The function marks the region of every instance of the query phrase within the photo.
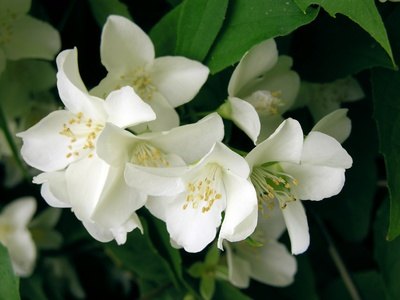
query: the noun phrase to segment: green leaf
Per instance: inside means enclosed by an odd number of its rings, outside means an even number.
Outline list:
[[[372,83],[374,102],[375,118],[377,122],[380,142],[380,150],[383,155],[385,160],[387,177],[390,199],[390,219],[388,233],[388,238],[393,239],[400,235],[400,160],[399,160],[400,146],[400,72],[383,69],[375,69],[372,73]]]
[[[218,264],[220,256],[220,252],[215,243],[214,243],[210,248],[207,253],[205,258],[205,262],[207,265],[214,266],[217,264]]]
[[[213,276],[204,276],[201,278],[200,285],[200,293],[202,297],[206,300],[208,300],[212,299],[215,291],[215,277]]]
[[[120,15],[125,17],[129,19],[131,19],[130,13],[129,13],[128,9],[125,4],[122,3],[118,0],[88,0],[93,14],[99,26],[102,27],[106,21],[107,17],[112,14]]]
[[[219,299],[223,300],[227,299],[242,300],[251,300],[251,298],[242,293],[239,289],[234,287],[228,282],[224,281],[219,281],[219,279],[216,283],[215,291],[214,295],[214,299]]]
[[[386,292],[382,276],[378,272],[374,271],[366,271],[352,274],[354,279],[355,284],[360,295],[361,299],[368,300],[382,299],[386,299]],[[341,279],[337,279],[329,284],[325,289],[323,293],[323,300],[333,300],[337,299],[346,300],[351,300],[353,299]]]
[[[272,37],[287,35],[297,28],[310,22],[317,16],[318,9],[310,8],[304,13],[291,1],[261,0],[237,0],[229,2],[228,13],[225,22],[210,52],[207,57],[206,62],[213,74],[240,60],[244,53],[254,45]]]
[[[176,48],[177,38],[177,33],[178,21],[181,11],[182,5],[179,5],[169,12],[153,27],[149,33],[149,35],[154,44],[157,56],[162,56],[174,54]]]
[[[293,52],[293,57],[297,70],[303,80],[314,82],[328,82],[354,74],[366,69],[370,69],[377,66],[392,68],[392,63],[385,51],[370,35],[346,17],[339,15],[334,19],[326,14],[321,14],[317,19],[304,30],[298,32],[292,42],[293,49],[299,49]]]
[[[0,299],[15,300],[20,299],[19,290],[19,281],[18,277],[14,275],[14,273],[8,253],[7,249],[0,243]]]
[[[293,0],[305,13],[308,7],[312,4],[317,4],[321,6],[333,17],[338,13],[346,16],[356,23],[371,35],[386,51],[395,66],[392,52],[386,30],[375,4],[376,0],[354,0],[348,1],[326,0]]]
[[[388,222],[389,202],[385,200],[378,212],[374,226],[374,256],[380,268],[380,269],[386,289],[389,295],[389,299],[400,299],[400,287],[399,283],[400,265],[400,238],[390,242],[386,241],[386,233]],[[382,299],[381,297],[376,299]]]
[[[144,219],[141,219],[145,234],[142,235],[139,230],[135,230],[128,235],[127,241],[124,245],[120,246],[114,243],[109,243],[107,246],[107,251],[116,262],[125,268],[135,273],[140,279],[158,283],[160,285],[167,285],[171,284],[178,288],[179,286],[174,274],[168,263],[159,253],[150,240],[150,233],[147,224]]]
[[[177,42],[175,54],[184,56],[195,60],[202,61],[206,56],[219,31],[222,26],[228,4],[228,0],[186,0],[183,3],[180,13],[180,17],[178,23]]]

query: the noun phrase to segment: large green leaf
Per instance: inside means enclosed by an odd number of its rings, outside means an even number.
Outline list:
[[[375,4],[376,0],[354,0],[348,1],[326,0],[294,0],[301,9],[305,12],[308,7],[312,4],[317,4],[323,7],[328,13],[334,17],[338,13],[346,16],[359,25],[373,37],[385,50],[393,62],[394,65],[394,61],[393,56],[386,30],[379,13]]]
[[[378,212],[374,227],[374,256],[380,268],[384,283],[389,296],[388,299],[400,299],[400,287],[399,283],[400,265],[400,239],[396,239],[395,241],[388,242],[386,239],[386,232],[388,224],[388,219],[387,217],[389,208],[388,201],[385,201],[382,205]]]
[[[317,19],[303,30],[297,32],[292,41],[292,47],[297,50],[292,52],[296,71],[298,71],[302,79],[313,82],[329,82],[373,67],[380,66],[388,68],[392,68],[392,63],[385,51],[369,34],[346,17],[339,15],[334,19],[326,14],[320,14]]]
[[[386,166],[387,178],[390,196],[390,220],[388,234],[388,239],[393,239],[400,235],[400,158],[399,160],[400,147],[400,72],[383,69],[377,69],[372,71],[372,82],[375,111],[375,117],[377,122],[380,141],[380,150],[384,157]]]
[[[252,299],[250,298],[244,294],[237,288],[233,287],[230,283],[223,281],[216,281],[215,293],[213,299],[230,300],[248,300]]]
[[[228,4],[228,0],[187,0],[183,2],[180,14],[177,31],[177,37],[176,54],[200,61],[204,59],[222,26]]]
[[[151,284],[156,284],[160,288],[172,286],[179,290],[179,285],[169,263],[163,258],[153,244],[150,238],[150,233],[147,225],[144,219],[142,219],[143,229],[147,233],[142,235],[138,229],[128,235],[127,242],[122,246],[112,243],[107,245],[108,252],[115,261],[122,266],[135,273],[140,280],[148,281]]]
[[[11,263],[8,253],[7,249],[0,243],[0,299],[15,300],[20,299],[19,290],[19,279],[14,274]]]
[[[103,26],[108,16],[112,14],[120,15],[125,17],[131,19],[131,17],[129,12],[125,4],[122,3],[118,0],[89,0],[89,3],[93,14],[99,26]]]
[[[247,51],[254,45],[266,39],[279,36],[287,35],[297,28],[312,21],[317,15],[318,9],[309,8],[305,14],[300,10],[296,4],[291,1],[261,0],[235,0],[229,2],[227,17],[221,30],[210,52],[207,57],[206,62],[213,74],[240,60],[243,54]]]

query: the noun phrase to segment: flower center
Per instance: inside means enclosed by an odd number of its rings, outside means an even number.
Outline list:
[[[282,172],[281,168],[278,163],[268,164],[254,167],[250,178],[255,188],[257,193],[259,210],[264,214],[264,205],[270,210],[274,209],[275,204],[274,200],[277,199],[281,208],[284,209],[287,202],[296,201],[296,197],[292,194],[291,189],[293,185],[298,185],[298,181],[290,175]]]
[[[95,148],[95,142],[99,134],[104,127],[104,123],[96,122],[89,118],[85,118],[83,113],[79,112],[75,117],[71,118],[68,122],[63,124],[63,127],[59,134],[69,138],[69,142],[68,149],[66,156],[68,158],[74,157],[78,157],[84,153],[89,153],[88,156],[89,158],[93,157],[93,151]]]
[[[222,199],[223,195],[223,188],[221,180],[222,172],[221,168],[218,164],[214,163],[208,163],[199,173],[194,176],[194,178],[187,183],[187,193],[186,197],[185,202],[182,208],[184,210],[190,207],[197,210],[197,209],[201,208],[202,213],[208,212],[212,207],[215,201]]]
[[[136,144],[132,152],[130,163],[131,162],[138,165],[149,167],[169,167],[170,165],[166,154],[159,149],[148,143],[144,142],[141,142]]]
[[[122,75],[120,78],[124,83],[124,85],[128,85],[134,88],[135,92],[144,100],[150,101],[153,97],[153,93],[156,91],[156,87],[152,83],[151,77],[143,67],[140,67],[134,71],[134,72]]]
[[[276,115],[280,114],[280,107],[285,105],[284,101],[280,98],[282,92],[278,91],[271,92],[266,90],[261,90],[255,92],[249,96],[246,100],[247,101],[254,106],[257,112],[269,115]]]

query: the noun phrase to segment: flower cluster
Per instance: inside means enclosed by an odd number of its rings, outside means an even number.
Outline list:
[[[173,246],[184,249],[188,252],[199,252],[216,239],[219,250],[226,249],[230,281],[241,288],[247,286],[250,277],[269,284],[283,286],[291,283],[296,270],[296,260],[278,240],[287,227],[290,239],[292,255],[304,252],[309,244],[308,224],[302,200],[321,200],[339,193],[345,182],[345,170],[351,166],[352,160],[340,144],[350,133],[350,123],[345,110],[337,110],[321,120],[309,134],[304,134],[298,121],[290,118],[285,120],[282,116],[293,104],[300,88],[300,78],[292,69],[291,57],[279,56],[275,40],[269,39],[251,48],[243,57],[233,72],[228,87],[228,99],[214,112],[192,124],[181,124],[176,108],[192,100],[207,80],[208,68],[200,63],[184,57],[169,56],[156,58],[152,41],[137,25],[123,17],[110,15],[103,28],[100,51],[101,60],[108,72],[105,78],[91,90],[87,89],[79,74],[77,49],[64,50],[57,57],[57,85],[59,94],[65,108],[52,112],[31,128],[18,134],[22,141],[21,155],[28,164],[43,172],[34,178],[34,183],[41,184],[41,194],[50,206],[71,209],[92,236],[103,243],[113,240],[124,245],[128,233],[135,229],[144,230],[137,211],[144,206],[154,216],[164,221]],[[257,145],[246,155],[240,155],[224,143],[224,125],[221,116],[234,122]],[[340,131],[332,130],[332,123],[341,127]]]

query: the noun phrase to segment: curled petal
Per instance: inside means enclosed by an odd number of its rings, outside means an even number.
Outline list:
[[[248,51],[243,57],[235,69],[231,77],[228,87],[228,92],[229,96],[246,96],[241,94],[241,90],[248,84],[253,80],[262,75],[268,71],[276,64],[278,57],[278,52],[275,41],[273,39],[269,39],[255,46]]]
[[[348,109],[338,109],[319,120],[317,124],[313,127],[311,131],[316,131],[324,133],[336,139],[339,143],[343,143],[349,136],[351,131],[351,120],[347,116]]]
[[[243,240],[252,234],[257,224],[258,212],[257,199],[256,192],[252,184],[247,179],[241,178],[227,171],[227,173],[224,177],[224,185],[226,190],[227,204],[225,212],[225,216],[221,227],[218,242],[218,247],[222,250],[222,241],[225,239],[231,242],[234,242]]]
[[[260,132],[261,127],[260,120],[258,114],[253,105],[241,99],[234,97],[228,97],[228,101],[230,105],[231,109],[231,118],[237,127],[239,127],[255,144]]]
[[[269,162],[286,161],[298,163],[300,160],[303,143],[303,133],[300,124],[295,120],[290,118],[281,123],[281,124],[271,136],[259,144],[246,156],[246,160],[251,167]]]
[[[127,71],[142,67],[153,62],[155,54],[153,44],[145,32],[135,24],[126,18],[116,15],[112,15],[108,17],[103,29],[101,40],[101,61],[108,71],[119,74],[125,73]]]
[[[38,184],[42,184],[41,189],[41,194],[47,203],[49,205],[53,207],[62,208],[71,207],[65,179],[65,171],[60,171],[58,172],[54,172],[42,173],[37,176],[33,178],[33,183]]]
[[[116,125],[119,127],[124,128],[136,125],[145,122],[153,120],[156,118],[156,115],[150,106],[141,99],[134,91],[131,87],[125,86],[119,90],[111,92],[105,101],[105,109],[108,113],[108,117],[107,121]]]
[[[307,219],[303,205],[300,200],[295,200],[297,201],[287,202],[286,206],[282,210],[283,215],[287,227],[291,243],[291,250],[292,254],[300,254],[307,250],[310,242],[309,230],[308,225]]]

